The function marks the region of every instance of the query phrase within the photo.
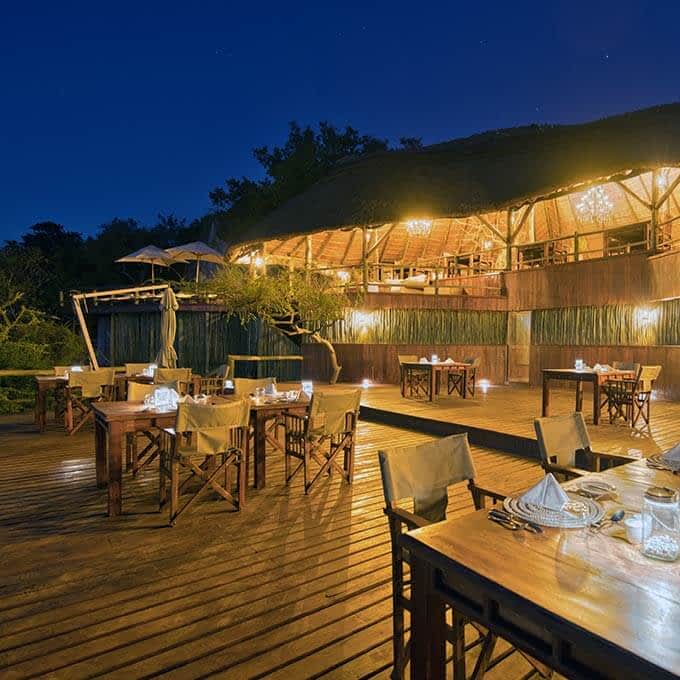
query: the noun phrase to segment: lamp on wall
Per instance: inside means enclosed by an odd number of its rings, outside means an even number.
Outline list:
[[[609,196],[606,189],[602,186],[595,186],[582,193],[575,206],[575,208],[580,220],[585,223],[594,223],[603,228],[613,213],[614,205]]]

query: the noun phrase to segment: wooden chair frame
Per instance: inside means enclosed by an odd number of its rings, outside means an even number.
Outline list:
[[[67,432],[67,434],[71,436],[75,434],[88,422],[94,418],[91,404],[95,402],[108,401],[115,401],[115,384],[109,385],[102,385],[100,397],[83,397],[81,388],[66,385],[63,389],[64,401],[64,421]]]
[[[404,620],[406,611],[411,612],[411,602],[405,591],[410,585],[410,580],[405,577],[405,565],[409,565],[409,554],[402,544],[401,539],[402,533],[431,525],[429,521],[390,502],[384,509],[390,528],[393,583],[392,595],[393,605],[393,668],[391,676],[393,680],[402,680],[410,657],[410,640],[405,639],[406,632]],[[465,618],[454,610],[450,610],[451,624],[447,626],[447,639],[454,647],[454,678],[466,679],[465,660],[465,653],[477,645],[482,645],[470,680],[482,679],[485,673],[497,665],[515,651],[511,648],[493,658],[493,652],[499,637],[475,622]],[[492,490],[476,485],[474,479],[470,479],[467,484],[476,510],[484,509],[487,497],[495,503],[503,500],[505,496]],[[548,667],[518,650],[541,677],[548,678],[552,676],[552,672]],[[479,634],[470,644],[465,644],[465,627],[468,623],[473,625]]]
[[[401,365],[402,379],[404,383],[404,395],[413,398],[425,397],[429,399],[431,386],[429,369],[425,369],[412,365]]]
[[[208,490],[213,490],[231,505],[235,511],[240,511],[245,505],[246,478],[245,473],[245,461],[247,454],[249,436],[247,427],[238,427],[231,430],[232,443],[229,449],[219,454],[203,455],[203,461],[198,465],[193,459],[202,454],[186,455],[178,451],[178,441],[182,438],[190,444],[192,433],[179,433],[172,429],[167,429],[162,432],[163,442],[160,452],[159,481],[159,510],[162,511],[167,502],[167,480],[170,479],[169,524],[173,527],[181,515],[193,505],[196,500]],[[201,485],[180,507],[180,497],[193,481],[198,481]],[[231,491],[231,479],[230,472],[232,467],[236,467],[237,479],[237,491],[235,497]],[[190,474],[180,483],[180,475],[183,470]]]
[[[612,425],[619,417],[631,424],[632,429],[637,429],[637,425],[641,417],[644,423],[643,428],[649,428],[651,412],[650,411],[652,391],[652,385],[658,374],[649,380],[649,389],[644,389],[643,371],[651,367],[640,366],[635,379],[608,380],[604,386],[608,408],[609,421]]]
[[[345,426],[341,433],[331,435],[315,436],[309,432],[310,417],[290,413],[284,414],[285,437],[284,457],[285,461],[285,478],[287,485],[302,468],[306,495],[312,487],[323,475],[331,476],[333,470],[337,471],[348,484],[352,484],[354,469],[355,443],[356,426],[358,418],[357,413],[349,412],[345,416]],[[320,467],[314,476],[310,481],[310,464],[312,460]],[[291,472],[291,462],[293,458],[300,461]],[[342,465],[336,460],[342,454]]]

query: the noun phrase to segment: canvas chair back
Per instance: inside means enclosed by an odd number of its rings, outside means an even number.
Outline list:
[[[127,401],[143,401],[147,395],[151,394],[152,392],[160,386],[152,384],[140,383],[132,381],[128,381],[127,386]],[[169,385],[169,387],[174,387],[175,386]]]
[[[350,413],[358,413],[360,404],[361,390],[356,390],[337,392],[315,392],[312,397],[309,420],[309,434],[316,436],[325,436],[341,434],[346,431],[346,416]]]
[[[148,363],[125,363],[125,376],[133,376],[142,374],[144,370],[148,368],[150,364]]]
[[[591,444],[583,416],[579,411],[572,414],[537,418],[534,422],[541,458],[543,462],[547,464],[552,462],[553,457],[556,464],[563,467],[571,467],[575,465],[576,451],[590,448]]]
[[[234,378],[234,394],[239,397],[244,397],[254,393],[257,388],[267,388],[267,386],[272,384],[276,385],[276,378],[272,377],[265,378],[256,379],[244,378]]]
[[[80,388],[83,398],[97,398],[102,396],[102,386],[113,386],[115,377],[115,368],[102,368],[95,370],[79,372],[70,372],[68,382],[69,388]]]
[[[54,375],[58,377],[65,377],[69,370],[69,366],[54,366]]]
[[[469,364],[472,368],[476,368],[480,366],[481,361],[479,357],[470,357],[463,359],[462,363],[467,364]]]
[[[446,517],[446,509],[448,502],[448,486],[467,480],[472,480],[476,476],[466,432],[421,444],[378,451],[384,493],[386,504],[391,507],[401,500],[413,499],[414,513],[432,522],[443,521]]]
[[[192,377],[192,368],[156,368],[154,376],[154,384],[164,384],[177,381],[186,382],[190,381]]]
[[[658,365],[644,365],[640,367],[637,379],[637,391],[642,392],[651,392],[653,386],[653,382],[658,378],[662,367]]]
[[[178,446],[178,450],[182,453],[194,453],[204,455],[214,455],[225,452],[231,447],[231,431],[235,428],[246,428],[249,422],[250,408],[248,400],[242,399],[215,405],[198,404],[187,402],[179,402],[175,428],[178,433],[192,433],[190,445]]]
[[[228,364],[222,364],[208,374],[207,377],[219,378],[223,380],[227,379],[229,376],[230,368]]]
[[[398,355],[398,360],[400,365],[406,363],[417,363],[419,359],[417,355]]]

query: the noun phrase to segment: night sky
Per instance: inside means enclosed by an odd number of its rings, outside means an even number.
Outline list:
[[[147,2],[87,3],[3,2],[0,20],[0,230],[5,238],[17,236],[34,222],[51,219],[88,234],[116,215],[150,223],[160,211],[193,219],[209,209],[208,191],[229,176],[255,175],[259,168],[251,156],[252,147],[283,142],[289,120],[313,124],[323,119],[395,141],[401,136],[421,137],[426,144],[489,129],[538,122],[576,122],[680,99],[680,3],[662,2],[362,2]]]

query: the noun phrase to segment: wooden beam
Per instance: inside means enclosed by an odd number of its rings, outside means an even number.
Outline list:
[[[367,250],[366,255],[368,257],[386,240],[394,229],[397,223],[393,223],[388,229],[384,235]]]
[[[169,284],[158,284],[154,285],[102,291],[96,291],[88,293],[74,293],[71,297],[75,300],[81,300],[90,299],[114,295],[121,295],[146,292],[158,292],[169,287]]]
[[[649,210],[652,211],[652,204],[645,200],[621,181],[616,181],[616,184],[624,190],[628,194],[635,199]]]
[[[312,238],[310,234],[305,237],[305,275],[308,281],[310,279],[311,275],[312,259],[313,255],[312,250]]]
[[[490,223],[487,219],[480,215],[474,215],[481,223],[484,226],[488,229],[495,235],[503,242],[505,242],[506,238],[495,226]]]
[[[77,296],[73,296],[72,299],[74,308],[83,336],[91,363],[93,369],[98,369],[99,367],[86,322],[81,305],[81,299]]]
[[[368,232],[367,227],[363,226],[362,229],[361,241],[362,251],[362,275],[363,289],[364,293],[368,293],[368,270],[367,247],[367,240]]]
[[[657,207],[659,207],[669,199],[675,189],[680,183],[680,173],[675,179],[659,198],[657,203]]]
[[[333,235],[334,235],[336,231],[330,230],[329,231],[326,237],[323,241],[317,252],[316,257],[317,260],[320,260],[324,249],[325,249]]]
[[[341,264],[345,265],[352,244],[357,231],[355,227],[351,231],[349,238],[342,257]]]
[[[656,253],[658,248],[658,194],[657,171],[655,168],[652,172],[651,180],[652,184],[651,188],[652,190],[652,202],[650,208],[651,216],[651,249],[652,253]]]
[[[517,236],[524,225],[529,215],[533,209],[535,204],[536,203],[532,202],[526,206],[525,210],[517,226],[511,235],[510,243],[513,244]]]

